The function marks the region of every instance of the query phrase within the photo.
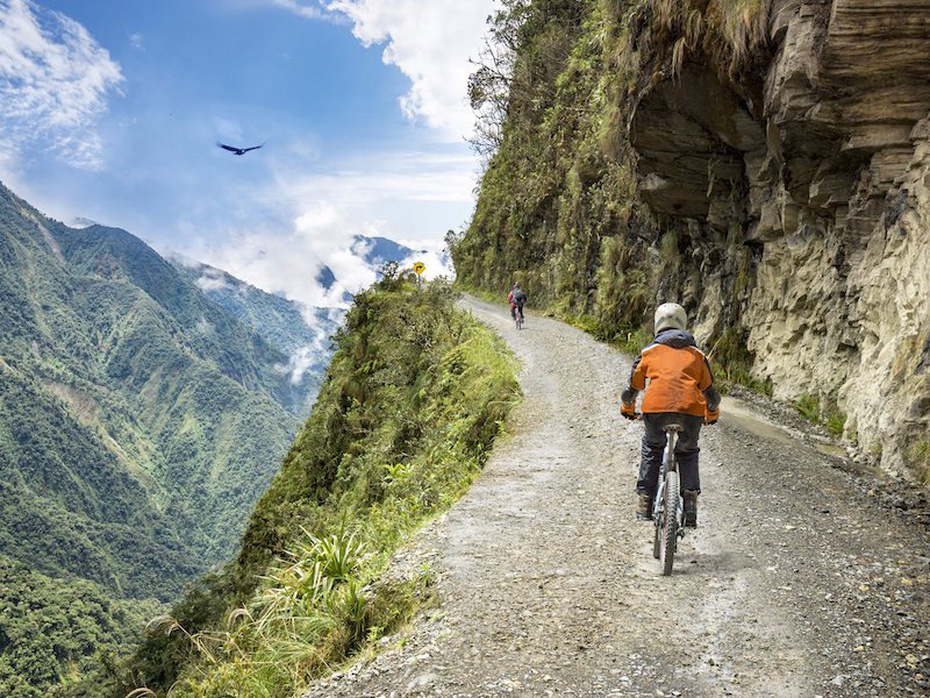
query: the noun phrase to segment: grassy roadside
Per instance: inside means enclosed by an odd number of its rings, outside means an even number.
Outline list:
[[[430,597],[431,574],[424,568],[399,579],[385,575],[392,554],[415,531],[458,500],[479,472],[511,408],[519,399],[515,360],[498,337],[455,305],[457,294],[447,284],[434,283],[420,292],[404,278],[388,277],[358,297],[336,342],[338,346],[312,414],[299,433],[276,479],[255,509],[236,563],[154,624],[148,641],[122,679],[123,695],[135,688],[135,696],[212,697],[239,695],[285,698],[298,695],[309,682],[363,653],[374,651],[380,638],[397,631]]]

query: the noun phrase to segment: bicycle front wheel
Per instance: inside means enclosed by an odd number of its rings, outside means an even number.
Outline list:
[[[654,500],[652,513],[653,517],[654,533],[653,555],[656,560],[661,559],[662,539],[662,524],[664,513],[664,483],[659,488]]]
[[[679,479],[677,471],[669,471],[666,476],[662,517],[660,529],[659,552],[659,560],[663,576],[669,576],[672,571],[677,543],[678,529],[677,511],[680,494]]]

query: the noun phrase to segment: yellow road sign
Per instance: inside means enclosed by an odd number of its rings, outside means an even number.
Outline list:
[[[417,275],[421,275],[425,270],[425,264],[418,261],[413,264],[413,270]]]

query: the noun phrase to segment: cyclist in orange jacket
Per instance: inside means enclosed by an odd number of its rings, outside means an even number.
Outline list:
[[[637,519],[651,521],[653,499],[657,490],[659,473],[666,441],[664,427],[671,423],[677,423],[684,427],[676,448],[684,500],[685,526],[694,527],[697,521],[697,498],[700,492],[698,457],[698,440],[702,424],[714,424],[719,416],[720,395],[715,386],[708,360],[697,347],[694,337],[687,331],[687,314],[678,303],[664,303],[657,308],[654,319],[656,337],[634,361],[628,384],[621,394],[621,413],[627,418],[636,419],[635,403],[638,392],[644,391],[641,409],[645,430],[642,441],[642,454],[636,490],[638,494]]]

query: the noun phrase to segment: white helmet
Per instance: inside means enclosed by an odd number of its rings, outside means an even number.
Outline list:
[[[654,317],[655,335],[667,329],[675,329],[684,331],[687,326],[687,316],[683,307],[676,303],[664,303],[657,308]]]

